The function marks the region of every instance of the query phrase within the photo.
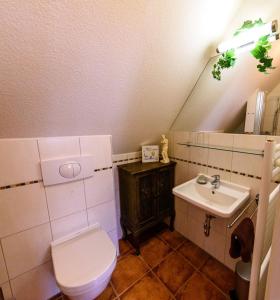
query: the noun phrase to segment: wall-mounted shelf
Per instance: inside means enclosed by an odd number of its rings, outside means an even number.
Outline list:
[[[208,145],[199,144],[185,143],[178,143],[176,144],[188,147],[195,147],[209,149],[224,151],[238,153],[255,155],[260,156],[264,156],[264,151],[262,150],[247,149],[241,148],[235,148],[222,146]]]

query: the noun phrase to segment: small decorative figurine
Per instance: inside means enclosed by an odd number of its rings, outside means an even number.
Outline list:
[[[168,140],[164,134],[162,134],[161,137],[162,137],[161,142],[162,146],[162,150],[161,155],[162,153],[162,158],[161,162],[164,163],[169,163],[170,161],[168,155]]]

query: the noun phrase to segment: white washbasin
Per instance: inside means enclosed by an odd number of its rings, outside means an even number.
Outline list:
[[[202,185],[197,183],[196,181],[198,177],[195,178],[173,188],[173,194],[178,197],[183,199],[194,205],[199,207],[204,210],[209,214],[220,217],[227,218],[231,217],[238,209],[244,205],[249,198],[250,194],[250,188],[229,182],[228,181],[220,180],[220,186],[215,190],[208,180],[207,184]],[[203,175],[209,179],[212,177],[202,174],[198,175]]]

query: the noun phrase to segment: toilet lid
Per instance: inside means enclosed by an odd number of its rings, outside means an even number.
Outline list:
[[[57,283],[65,287],[80,287],[98,279],[109,269],[116,259],[116,249],[106,232],[100,228],[92,228],[94,229],[87,230],[67,240],[60,242],[56,242],[52,244],[52,257]]]

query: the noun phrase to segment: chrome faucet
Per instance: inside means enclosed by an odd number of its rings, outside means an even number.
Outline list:
[[[210,182],[212,185],[214,189],[218,189],[220,186],[220,175],[212,175],[214,176],[210,176],[214,179],[210,180]]]

